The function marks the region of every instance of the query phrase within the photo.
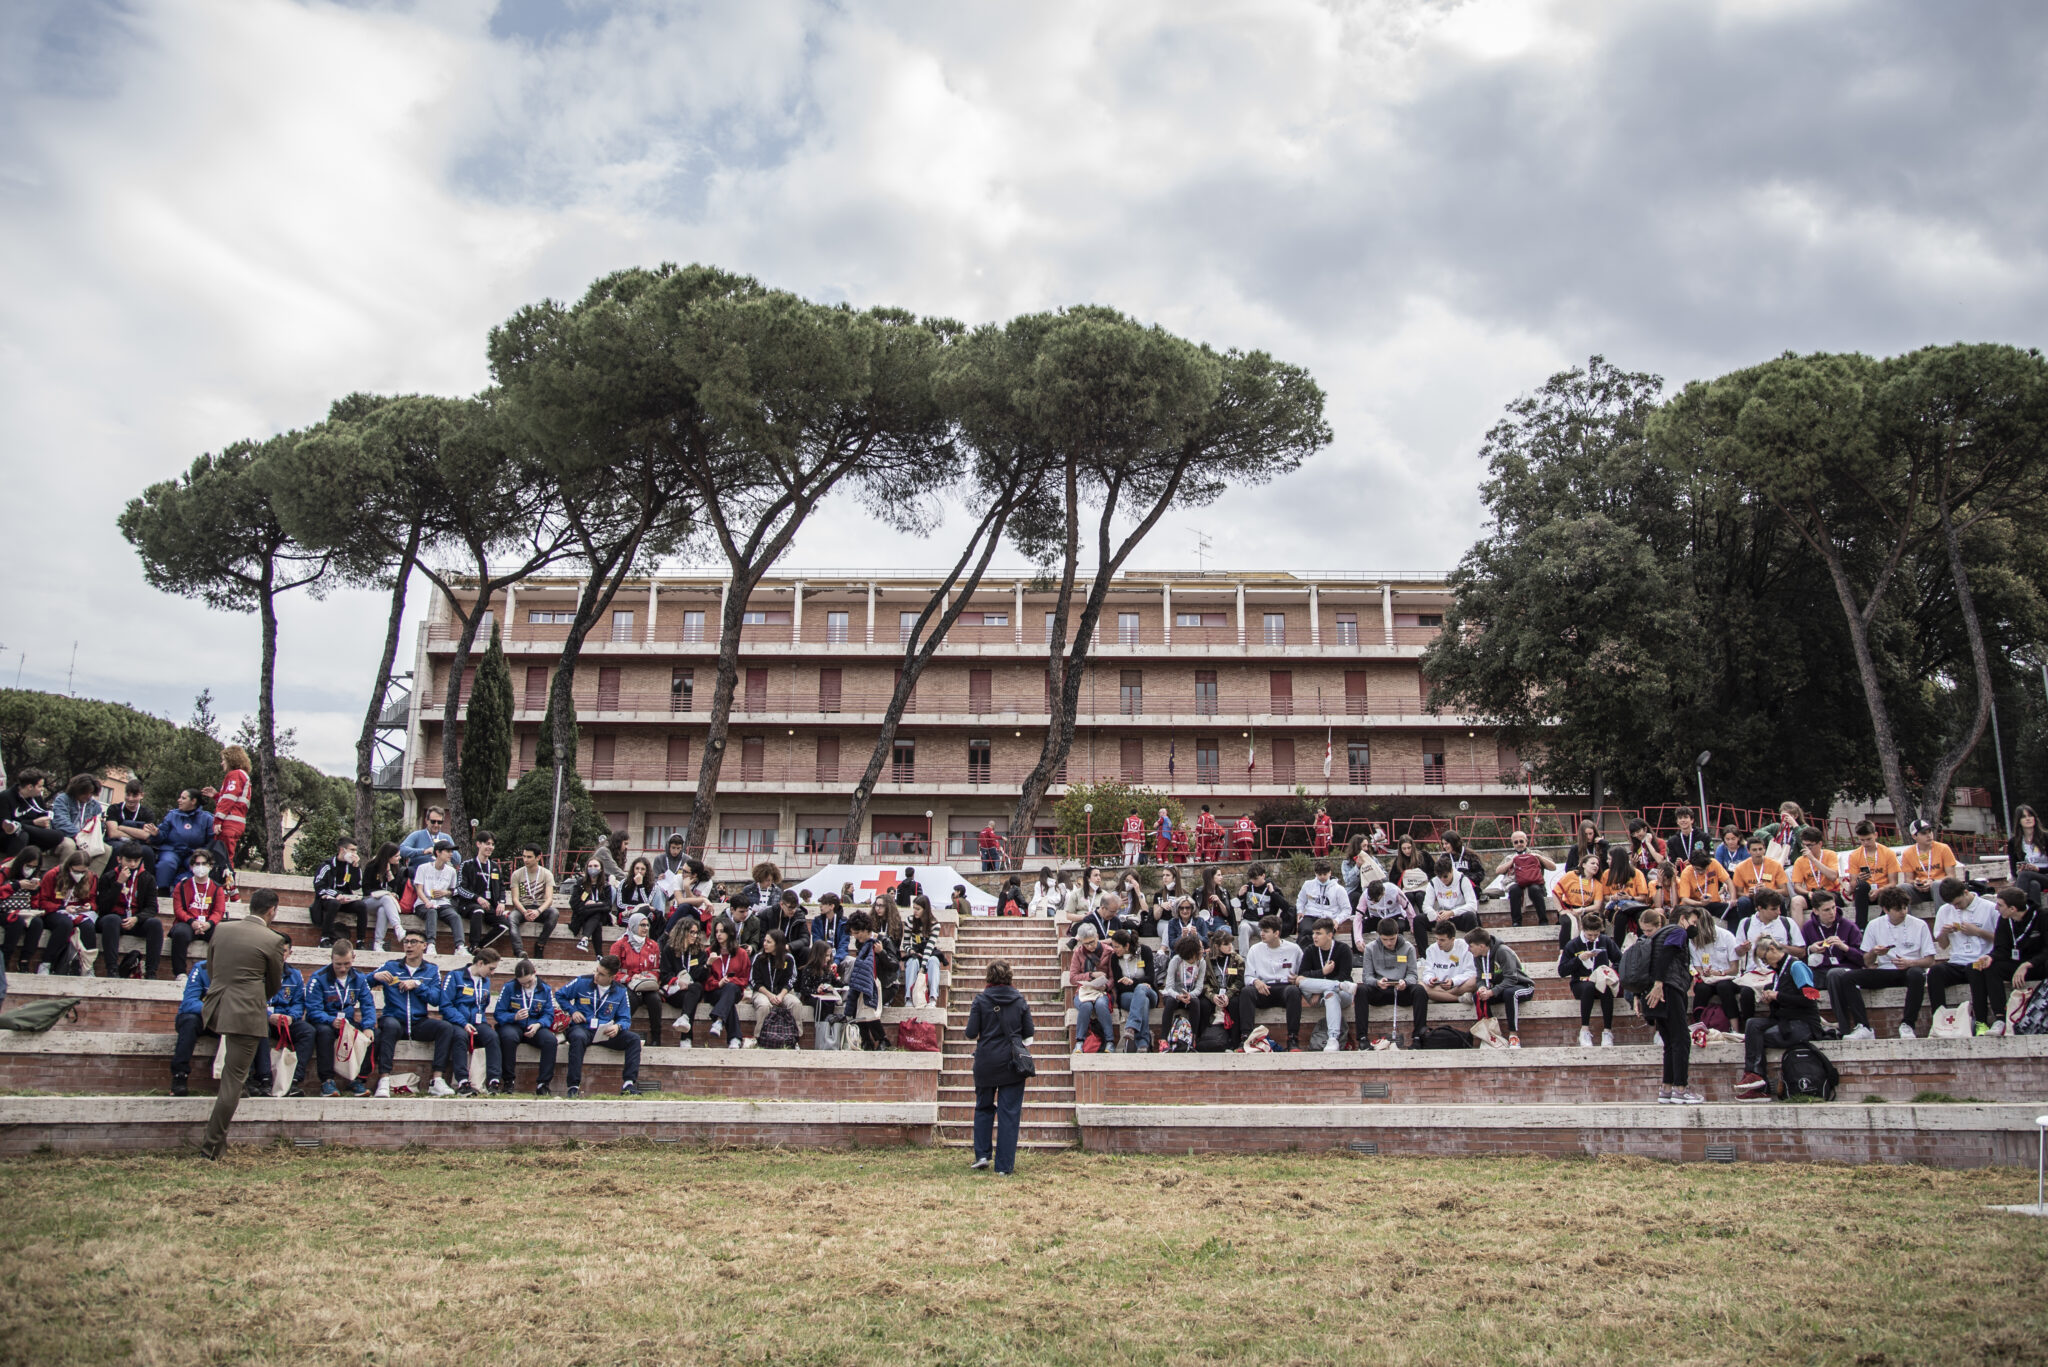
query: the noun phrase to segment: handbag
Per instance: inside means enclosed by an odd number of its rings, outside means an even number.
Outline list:
[[[1487,1017],[1476,1022],[1470,1033],[1475,1043],[1488,1047],[1499,1048],[1506,1048],[1508,1044],[1506,1035],[1499,1023]]]
[[[1929,1034],[1934,1038],[1969,1038],[1973,1036],[1975,1024],[1971,1007],[1965,1003],[1955,1007],[1937,1007],[1933,1013]]]
[[[940,1047],[937,1028],[931,1022],[919,1020],[905,1020],[898,1025],[897,1042],[900,1049],[915,1052],[939,1052]]]
[[[2015,1035],[2037,1035],[2048,1034],[2048,992],[2036,985],[2025,997],[2022,1009],[2012,1016],[2009,1033]]]
[[[839,1049],[846,1030],[844,1019],[821,1015],[814,1024],[814,1044],[816,1049],[822,1051]]]
[[[102,814],[96,814],[83,821],[75,838],[76,848],[90,860],[101,859],[107,854],[109,847],[104,837]]]
[[[270,1060],[273,1080],[270,1094],[273,1098],[286,1096],[298,1066],[297,1053],[290,1043],[291,1037],[288,1031],[280,1029],[275,1031],[274,1038],[278,1042],[270,1049]]]
[[[477,1033],[474,1027],[469,1027],[467,1031],[468,1045],[468,1078],[472,1087],[480,1093],[487,1091],[490,1078],[488,1051],[477,1047]]]
[[[353,1082],[370,1069],[366,1066],[370,1057],[373,1035],[360,1029],[344,1019],[340,1024],[335,1043],[334,1070],[338,1079]]]

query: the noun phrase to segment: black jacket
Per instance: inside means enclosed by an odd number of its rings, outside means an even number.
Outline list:
[[[1559,976],[1568,980],[1590,977],[1593,969],[1603,966],[1619,969],[1621,950],[1612,937],[1603,934],[1589,941],[1584,936],[1574,937],[1563,946],[1558,964]],[[1577,956],[1586,950],[1592,950],[1593,958],[1590,965]]]
[[[1149,945],[1139,941],[1130,952],[1141,961],[1142,970],[1136,981],[1157,988],[1156,968],[1153,951]],[[1109,947],[1113,957],[1110,969],[1113,992],[1120,993],[1132,990],[1121,982],[1124,971],[1121,964],[1123,952],[1112,943]]]
[[[1305,951],[1298,971],[1303,978],[1327,979],[1343,983],[1351,982],[1354,969],[1353,946],[1342,940],[1336,940],[1330,949],[1331,965],[1326,973],[1320,963],[1322,951],[1312,945]]]
[[[795,960],[788,952],[778,956],[772,956],[764,953],[752,958],[750,970],[750,985],[756,989],[777,994],[787,991],[793,986],[796,973]]]
[[[1993,960],[2013,963],[2034,961],[2048,951],[2048,917],[2039,912],[2029,910],[2016,919],[2009,919],[2001,915],[1995,932]]]
[[[159,913],[159,897],[155,879],[149,863],[146,859],[136,873],[134,914],[140,917],[156,917]],[[100,915],[117,914],[121,908],[121,885],[117,870],[112,869],[98,878],[95,893],[96,910]]]
[[[993,985],[984,989],[973,1001],[964,1030],[965,1037],[976,1041],[973,1072],[976,1087],[999,1088],[1023,1083],[1027,1078],[1015,1069],[1013,1062],[1014,1049],[1035,1034],[1033,1018],[1027,1001],[1010,985]]]
[[[488,861],[473,857],[463,861],[453,899],[473,915],[500,906],[505,900],[502,867],[495,859]]]
[[[1241,919],[1250,921],[1255,930],[1264,916],[1273,915],[1280,919],[1282,939],[1291,939],[1296,935],[1298,917],[1292,900],[1282,895],[1276,884],[1269,880],[1263,888],[1256,888],[1247,881],[1237,896],[1236,903]]]
[[[1692,852],[1696,849],[1705,849],[1711,854],[1714,842],[1696,827],[1690,834],[1676,833],[1666,838],[1667,857],[1675,865],[1682,868],[1689,862]]]
[[[319,866],[314,877],[313,890],[315,899],[342,902],[358,900],[362,897],[362,871],[359,865],[348,863],[337,856],[330,858]],[[461,896],[460,883],[456,895]]]

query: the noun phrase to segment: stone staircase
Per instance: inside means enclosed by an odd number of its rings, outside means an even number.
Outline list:
[[[1063,1025],[1062,972],[1055,929],[1048,919],[1030,918],[963,917],[956,933],[938,1099],[937,1143],[951,1147],[971,1147],[975,1093],[972,1074],[973,1043],[963,1033],[971,1003],[985,981],[988,963],[1000,959],[1011,964],[1014,986],[1027,999],[1034,1017],[1037,1074],[1026,1086],[1019,1143],[1023,1149],[1073,1149],[1079,1142],[1067,1029]]]

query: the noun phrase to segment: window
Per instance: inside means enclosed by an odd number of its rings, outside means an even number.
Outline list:
[[[719,851],[723,853],[754,854],[769,854],[774,852],[778,825],[777,818],[772,815],[749,816],[729,815],[722,818],[718,844]]]
[[[816,763],[816,781],[822,783],[836,783],[839,778],[840,744],[837,736],[820,736],[817,740]]]
[[[788,625],[791,621],[791,612],[786,610],[744,610],[742,616],[742,625]]]
[[[528,620],[529,624],[544,625],[570,625],[574,619],[574,611],[529,610]]]
[[[1217,673],[1212,670],[1198,670],[1195,674],[1195,710],[1198,715],[1215,715],[1218,710],[1218,696]]]
[[[1120,713],[1127,715],[1140,715],[1143,711],[1143,699],[1142,671],[1121,671],[1119,689]]]
[[[1216,738],[1197,738],[1195,747],[1197,782],[1204,784],[1214,784],[1220,782],[1220,744]]]
[[[1284,645],[1286,641],[1286,618],[1284,613],[1264,613],[1263,618],[1263,635],[1264,645]]]
[[[1175,614],[1174,625],[1179,628],[1197,628],[1203,625],[1203,614],[1188,612],[1180,612]]]
[[[1117,621],[1118,643],[1123,644],[1138,644],[1140,639],[1140,614],[1135,612],[1119,612]]]
[[[1363,671],[1346,671],[1345,676],[1345,710],[1348,715],[1365,715],[1368,711],[1367,674]]]
[[[749,668],[745,671],[744,686],[744,701],[742,710],[753,713],[768,711],[768,670],[764,668]]]
[[[1292,715],[1292,671],[1276,670],[1269,673],[1269,706],[1272,713],[1278,715]]]
[[[690,738],[685,735],[672,735],[666,739],[666,780],[671,783],[687,782],[691,778],[690,761]],[[648,849],[660,848],[665,842],[649,842]]]
[[[1056,613],[1047,611],[1044,615],[1045,623],[1045,640],[1049,643],[1053,640],[1055,627]]]
[[[529,666],[526,673],[523,702],[523,710],[539,712],[546,708],[549,680],[549,669],[544,666]]]
[[[984,669],[969,670],[968,711],[974,715],[986,715],[993,711],[992,700],[992,671]]]
[[[1335,644],[1355,647],[1358,643],[1358,626],[1356,613],[1337,612],[1335,620]]]
[[[694,684],[694,669],[676,668],[672,670],[670,708],[671,712],[688,712],[693,710]]]
[[[893,741],[891,763],[891,782],[908,783],[915,781],[915,767],[916,751],[914,738],[899,738]]]
[[[521,735],[519,745],[519,772],[523,773],[533,768],[537,760],[537,732],[529,732]]]
[[[826,618],[826,639],[828,643],[844,643],[849,639],[850,623],[850,614],[846,611],[828,611]]]
[[[683,612],[682,640],[686,643],[701,643],[705,638],[705,611],[693,610]]]
[[[596,706],[598,711],[615,711],[621,708],[621,670],[617,667],[600,667],[599,672]]]
[[[476,675],[476,667],[472,666],[464,669],[459,690],[459,703],[464,706],[468,705],[472,693]]]
[[[1441,627],[1443,623],[1442,614],[1417,614],[1416,625],[1420,627]]]
[[[1346,750],[1349,784],[1364,786],[1371,783],[1371,747],[1368,740],[1348,740]]]
[[[842,838],[843,818],[821,816],[809,817],[799,816],[798,821],[798,850],[803,853],[817,855],[836,855]]]
[[[1144,779],[1144,744],[1141,738],[1123,739],[1120,744],[1120,776],[1124,783],[1142,783]]]
[[[1010,624],[1008,612],[983,612],[980,616],[982,626],[1006,626]]]
[[[627,610],[618,610],[613,612],[611,622],[611,641],[616,642],[632,642],[635,638],[634,628],[635,622],[635,613]]]
[[[988,821],[987,817],[955,816],[949,819],[945,854],[954,859],[971,858],[978,862],[980,855],[979,837],[981,831]],[[1006,824],[999,819],[997,824],[999,833],[1003,830]]]
[[[644,823],[642,849],[665,852],[667,841],[671,835],[680,835],[687,839],[689,819],[685,815],[649,814]]]
[[[1423,780],[1425,784],[1442,784],[1446,781],[1445,742],[1442,737],[1425,737],[1422,742]]]
[[[1175,616],[1175,627],[1200,628],[1204,627],[1223,628],[1229,626],[1229,614],[1220,612],[1178,612]]]
[[[740,780],[744,782],[759,782],[765,778],[765,737],[747,737],[742,740]]]
[[[1029,843],[1029,854],[1036,856],[1055,856],[1058,851],[1057,827],[1052,825],[1035,825]]]
[[[838,668],[822,668],[820,672],[818,694],[818,712],[827,714],[840,712],[842,704],[842,670]]]
[[[917,611],[899,611],[899,643],[908,643],[916,630],[921,613]]]
[[[609,781],[614,777],[616,754],[616,736],[601,735],[592,738],[591,779],[599,781]]]
[[[1272,740],[1270,748],[1271,782],[1290,785],[1295,782],[1296,762],[1296,741],[1292,738],[1283,737]]]
[[[922,817],[900,817],[879,816],[872,818],[873,848],[875,856],[928,856],[931,844],[929,821]]]
[[[987,739],[970,739],[968,743],[968,781],[972,784],[986,784],[991,781],[992,769],[992,750],[991,741]]]

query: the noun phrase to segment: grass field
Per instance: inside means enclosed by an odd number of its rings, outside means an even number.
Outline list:
[[[968,1174],[958,1152],[776,1153],[629,1147],[452,1153],[237,1151],[217,1167],[187,1157],[29,1158],[0,1164],[0,1362],[578,1365],[590,1363],[1351,1363],[1963,1363],[2048,1361],[2048,1222],[1989,1214],[1983,1206],[2033,1200],[2033,1174],[1884,1167],[1678,1166],[1641,1161],[1425,1160],[1339,1156],[1196,1159],[1026,1155],[1014,1180]]]

